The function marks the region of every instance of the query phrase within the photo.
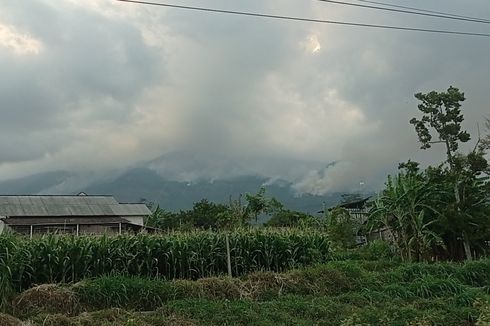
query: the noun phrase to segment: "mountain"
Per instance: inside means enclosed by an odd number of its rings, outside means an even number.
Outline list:
[[[36,194],[41,193],[45,190],[54,187],[58,186],[71,177],[72,173],[65,171],[53,171],[51,172],[41,173],[25,177],[0,182],[0,194]]]
[[[290,174],[292,170],[296,177],[305,175],[310,171],[320,169],[325,164],[321,162],[309,162],[275,159],[259,165],[253,158],[231,158],[215,153],[192,151],[176,151],[167,153],[149,161],[139,163],[122,171],[99,171],[75,173],[64,171],[56,171],[37,174],[17,179],[0,182],[0,193],[7,194],[75,194],[83,191],[88,194],[113,194],[120,202],[153,202],[169,210],[176,211],[191,208],[194,203],[204,198],[217,203],[228,203],[230,198],[236,199],[242,194],[255,193],[263,186],[269,196],[273,196],[283,203],[289,209],[312,213],[319,211],[325,206],[330,207],[341,201],[340,193],[332,193],[325,196],[298,194],[293,188],[293,184],[277,176],[285,176],[290,180],[294,179]]]
[[[256,193],[260,187],[265,186],[268,195],[273,196],[283,203],[286,208],[305,212],[314,213],[322,209],[323,205],[327,207],[337,204],[340,200],[340,193],[336,193],[325,196],[317,196],[305,194],[297,196],[291,188],[291,184],[286,181],[280,180],[273,182],[263,177],[250,175],[218,180],[201,180],[192,182],[168,180],[155,171],[147,167],[135,167],[124,172],[103,178],[97,177],[90,177],[62,171],[43,173],[17,179],[0,182],[0,194],[75,194],[82,191],[91,194],[113,194],[120,202],[153,202],[168,210],[177,211],[191,208],[193,203],[205,198],[211,201],[221,203],[227,203],[231,197],[236,200],[240,194],[251,193]]]
[[[291,184],[285,181],[279,181],[269,184],[267,179],[256,176],[241,176],[223,180],[186,182],[166,180],[153,170],[146,168],[136,168],[130,170],[111,181],[94,184],[82,190],[90,194],[113,194],[119,201],[138,201],[155,202],[166,209],[174,211],[191,208],[193,203],[205,198],[211,201],[221,203],[228,203],[230,196],[235,199],[241,194],[250,193],[256,193],[261,186],[265,187],[268,195],[273,196],[283,203],[287,208],[305,212],[314,213],[322,209],[323,205],[328,207],[337,204],[341,198],[339,193],[331,194],[327,196],[317,196],[305,194],[298,196],[291,189]]]

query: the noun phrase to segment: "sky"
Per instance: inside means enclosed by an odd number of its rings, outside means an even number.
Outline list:
[[[256,174],[291,181],[296,192],[318,194],[356,189],[361,186],[379,190],[389,173],[393,173],[398,163],[411,158],[430,165],[444,157],[443,149],[435,147],[429,151],[420,150],[416,135],[408,120],[418,114],[414,93],[446,89],[452,85],[464,91],[467,98],[463,107],[465,128],[475,135],[478,123],[489,115],[490,38],[382,30],[205,13],[124,3],[113,0],[0,0],[0,181],[47,171],[64,170],[76,172],[121,170],[144,162],[165,163],[154,159],[170,153],[193,153],[197,163],[178,176],[188,178],[224,178],[242,174]],[[311,0],[190,0],[184,1],[166,0],[170,3],[321,19],[490,33],[490,25],[374,11]],[[411,1],[385,0],[392,3],[486,18],[490,18],[490,5],[487,0],[459,1],[455,0]]]

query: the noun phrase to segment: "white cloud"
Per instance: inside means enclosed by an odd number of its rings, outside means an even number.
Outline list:
[[[310,34],[304,41],[300,43],[301,47],[306,51],[310,53],[315,54],[319,52],[322,48],[322,46],[318,39],[318,36],[314,34]]]
[[[23,33],[17,30],[14,26],[10,25],[2,24],[0,21],[0,46],[4,47],[12,51],[18,55],[32,55],[39,54],[43,48],[43,45],[41,41],[26,33]]]

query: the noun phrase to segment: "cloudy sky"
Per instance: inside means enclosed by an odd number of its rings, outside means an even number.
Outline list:
[[[112,0],[0,0],[0,180],[53,170],[67,170],[76,172],[120,169],[176,151],[198,153],[204,162],[197,175],[215,178],[244,172],[291,180],[298,191],[319,194],[358,187],[361,180],[370,188],[379,187],[398,162],[413,158],[426,163],[432,162],[443,154],[442,149],[419,151],[415,133],[407,121],[417,114],[414,92],[445,89],[451,85],[464,90],[467,97],[464,108],[466,128],[474,133],[478,121],[490,113],[490,38],[391,31],[203,13],[123,3]],[[171,3],[323,19],[490,33],[490,24],[478,24],[352,8],[313,0],[185,0],[167,0]],[[490,5],[487,0],[458,1],[452,0],[416,1],[396,1],[396,3],[490,19]]]

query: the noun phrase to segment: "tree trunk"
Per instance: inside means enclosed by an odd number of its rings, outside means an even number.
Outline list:
[[[462,237],[463,243],[466,259],[470,261],[472,260],[472,256],[470,243],[467,235],[465,231],[462,231]],[[457,210],[458,214],[460,211],[460,207],[459,207],[461,199],[460,200],[459,187],[459,182],[457,179],[454,187],[454,191],[456,200]]]
[[[468,238],[468,237],[465,231],[462,232],[464,250],[465,252],[466,259],[470,261],[472,260],[472,254],[470,244]]]
[[[466,259],[471,261],[472,260],[472,256],[470,244],[468,237],[465,231],[463,231],[462,234],[463,243]],[[448,140],[445,141],[446,146],[448,162],[450,166],[450,170],[454,173],[456,173],[454,166],[453,157]],[[458,214],[459,216],[460,210],[460,203],[461,201],[459,191],[459,182],[457,179],[454,186],[454,191],[456,202],[456,206]]]

